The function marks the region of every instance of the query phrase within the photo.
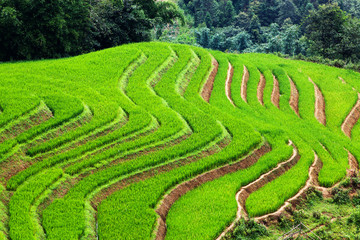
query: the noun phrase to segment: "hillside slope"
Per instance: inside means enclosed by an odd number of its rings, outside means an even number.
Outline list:
[[[357,169],[360,152],[360,125],[356,124],[360,116],[359,94],[360,90],[359,73],[306,62],[288,60],[265,54],[227,54],[184,45],[171,45],[163,43],[143,43],[128,45],[66,59],[0,64],[0,168],[2,205],[0,209],[3,220],[0,227],[1,239],[165,239],[217,239],[239,217],[256,217],[259,222],[275,216],[310,186],[325,191],[345,177],[349,168]]]

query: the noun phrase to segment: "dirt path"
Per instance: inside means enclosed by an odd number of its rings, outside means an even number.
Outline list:
[[[248,70],[245,65],[244,67],[242,80],[241,89],[241,96],[244,101],[247,102],[247,85],[249,78],[249,74]]]
[[[309,76],[309,81],[314,85],[315,95],[315,117],[319,122],[325,126],[326,126],[326,122],[325,105],[325,100],[323,95],[321,91],[317,85],[312,81],[310,77]]]
[[[203,87],[201,94],[202,98],[207,102],[209,102],[213,88],[214,81],[218,70],[219,65],[215,58],[213,56],[212,61],[213,69],[208,78],[206,82]]]
[[[57,149],[44,153],[38,155],[31,159],[31,162],[25,158],[26,154],[26,150],[30,147],[27,145],[23,146],[16,152],[10,156],[4,161],[0,163],[0,166],[3,171],[0,172],[0,179],[3,179],[2,182],[5,183],[12,177],[28,168],[32,165],[42,161],[46,159],[76,148],[87,143],[91,141],[97,137],[100,137],[110,133],[116,130],[115,127],[119,128],[121,127],[119,123],[124,122],[125,125],[124,119],[120,121],[122,122],[117,122],[116,125],[111,126],[115,128],[107,128],[93,135],[89,135],[89,136],[78,141],[77,140],[73,143],[69,143],[72,145],[66,145]],[[105,150],[110,146],[114,146],[119,143],[115,143],[104,147],[103,145],[96,148],[92,154],[99,153]],[[88,153],[84,153],[83,157],[89,157]]]
[[[308,189],[316,184],[318,177],[319,172],[321,168],[321,162],[315,152],[314,155],[314,161],[312,165],[309,170],[309,177],[304,187],[300,189],[300,191],[294,196],[286,201],[281,208],[279,208],[276,212],[272,213],[260,217],[254,218],[259,222],[265,223],[270,220],[277,219],[281,216],[281,214],[285,212],[288,206],[289,207],[294,206],[300,203],[301,199],[303,199]]]
[[[169,163],[157,165],[152,168],[135,174],[123,179],[118,180],[114,179],[109,185],[98,192],[91,198],[91,205],[96,211],[98,206],[102,201],[115,192],[119,191],[130,185],[150,178],[158,175],[189,164],[196,161],[209,156],[217,153],[227,146],[231,142],[231,138],[227,137],[220,140],[218,140],[213,146],[211,142],[210,144],[201,151],[197,152],[190,153],[182,158]],[[57,199],[57,196],[52,197]],[[94,219],[96,218],[94,215]],[[75,181],[78,182],[79,180]],[[65,190],[68,191],[68,189]]]
[[[84,109],[82,113],[75,117],[70,119],[59,126],[55,128],[50,129],[46,132],[42,134],[40,138],[36,138],[25,146],[23,150],[25,152],[29,149],[36,146],[48,141],[50,141],[58,137],[71,131],[73,131],[87,124],[91,121],[93,117],[93,113],[87,105],[84,105]],[[76,141],[76,139],[65,143],[65,144],[69,144],[72,142]],[[53,149],[50,149],[45,152],[47,152]]]
[[[339,78],[343,84],[346,84],[345,80],[341,77],[339,77]]]
[[[273,76],[273,89],[271,97],[271,102],[278,108],[280,108],[279,104],[280,98],[280,96],[279,83],[275,76]]]
[[[347,176],[353,176],[358,174],[359,172],[359,165],[357,160],[353,154],[349,151],[348,152],[348,156],[350,169],[347,170]]]
[[[358,174],[359,172],[359,165],[356,159],[351,153],[352,152],[348,151],[348,158],[350,169],[347,170],[347,176],[350,177],[355,175],[353,174]],[[318,191],[322,192],[324,198],[330,198],[332,195],[332,190],[337,187],[339,186],[340,182],[329,188],[322,187],[320,186],[318,181],[317,181],[316,181],[314,185],[315,187]],[[320,164],[320,170],[322,166],[322,165],[321,161]],[[317,177],[316,179],[317,180]]]
[[[298,151],[291,141],[289,141],[289,145],[291,145],[294,147],[292,155],[290,159],[285,162],[278,164],[276,168],[262,175],[255,181],[243,187],[237,192],[236,196],[236,200],[238,205],[237,216],[235,220],[223,231],[217,239],[218,240],[222,239],[227,233],[233,229],[235,225],[242,217],[247,218],[248,216],[246,212],[245,204],[246,200],[252,192],[254,192],[284,173],[297,163],[300,158]]]
[[[219,141],[215,146],[202,150],[200,153],[185,157],[170,163],[156,167],[150,169],[136,174],[120,181],[115,183],[108,187],[103,189],[98,193],[94,197],[91,201],[92,202],[92,206],[96,209],[99,203],[101,202],[113,193],[122,189],[130,184],[144,180],[152,177],[164,172],[167,172],[171,170],[188,164],[196,161],[200,159],[214,154],[218,152],[225,147],[231,142],[225,139]],[[133,157],[138,157],[149,153],[151,152],[144,152]]]
[[[13,153],[6,158],[6,160],[0,163],[0,166],[2,170],[0,173],[1,182],[5,184],[10,178],[14,176],[20,172],[25,170],[34,164],[46,158],[54,155],[55,151],[59,151],[60,147],[57,149],[41,153],[31,159],[31,162],[27,157],[27,150],[40,144],[57,137],[66,132],[79,127],[88,122],[92,119],[92,115],[90,111],[90,114],[82,114],[77,117],[66,122],[62,125],[54,129],[51,129],[46,132],[42,133],[28,143],[24,144],[21,144],[19,148]]]
[[[315,152],[314,155],[314,162],[309,170],[309,177],[304,187],[293,197],[286,201],[286,202],[279,210],[274,213],[263,216],[256,218],[257,221],[265,223],[269,220],[273,219],[277,219],[282,213],[286,211],[286,207],[295,206],[300,203],[301,199],[305,197],[307,191],[310,187],[314,187],[322,192],[325,198],[331,197],[331,192],[334,187],[338,186],[338,184],[330,188],[324,188],[319,186],[318,176],[323,164]],[[350,168],[347,175],[351,176],[359,171],[359,166],[357,161],[355,157],[348,151],[348,157]]]
[[[233,75],[234,71],[232,66],[230,62],[229,65],[227,75],[227,77],[225,85],[225,89],[226,95],[228,99],[231,103],[234,107],[235,105],[232,99],[231,94],[231,87]]]
[[[353,108],[346,118],[341,126],[341,128],[345,135],[351,138],[351,132],[353,128],[358,121],[360,117],[360,95],[358,92],[358,100]]]
[[[17,136],[33,127],[41,124],[53,117],[53,115],[50,109],[44,104],[44,106],[39,108],[37,112],[31,115],[27,118],[23,120],[0,132],[0,143],[4,142],[5,140],[17,137]]]
[[[266,143],[260,147],[244,158],[242,160],[235,163],[226,165],[222,167],[215,169],[200,175],[188,181],[182,183],[178,185],[168,194],[164,196],[163,200],[159,206],[156,211],[160,217],[159,216],[158,223],[158,228],[156,234],[156,240],[164,239],[166,235],[166,218],[169,211],[172,205],[183,195],[207,182],[212,181],[219,178],[223,176],[249,167],[257,162],[259,158],[271,150],[270,144]]]
[[[37,155],[33,158],[32,162],[38,162],[43,160],[65,152],[70,151],[74,149],[84,145],[96,139],[112,133],[118,130],[126,124],[128,123],[129,117],[126,115],[118,118],[114,121],[106,125],[102,128],[98,128],[94,131],[80,137],[71,142],[67,143],[56,149],[48,152]],[[108,142],[107,144],[99,146],[92,150],[93,151],[104,149],[105,151],[106,146],[110,146]],[[25,153],[29,146],[25,146],[21,151]],[[111,145],[111,146],[115,146],[115,143]],[[85,152],[84,155],[88,155]],[[114,140],[113,142],[118,142],[116,141]]]
[[[257,97],[261,105],[264,105],[263,97],[264,91],[266,84],[266,80],[263,74],[261,72],[260,74],[260,79],[257,90]]]
[[[289,103],[291,108],[293,109],[295,113],[299,116],[299,109],[298,105],[299,99],[299,93],[295,84],[292,79],[288,76],[290,82],[291,88],[291,94]]]

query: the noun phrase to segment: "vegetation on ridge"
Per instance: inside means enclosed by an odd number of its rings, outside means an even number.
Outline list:
[[[161,43],[132,44],[66,59],[0,64],[1,93],[0,166],[1,183],[5,188],[1,198],[5,205],[1,212],[6,225],[0,228],[6,239],[42,239],[45,235],[49,239],[97,239],[148,239],[159,233],[157,222],[160,217],[156,211],[167,194],[171,195],[178,185],[197,177],[201,179],[198,186],[191,186],[170,204],[166,218],[166,239],[214,239],[236,218],[237,206],[235,196],[239,190],[290,159],[296,148],[299,155],[286,169],[252,192],[243,205],[251,218],[274,212],[304,187],[316,153],[323,164],[317,178],[321,186],[330,187],[344,178],[349,167],[348,151],[359,160],[358,123],[352,130],[353,138],[346,137],[341,127],[358,100],[358,73],[307,62],[282,59],[273,55],[259,54],[228,54],[185,45]],[[325,100],[325,126],[316,119],[318,95],[314,89],[315,83]],[[237,164],[243,164],[242,168],[222,172],[219,176],[209,178],[200,176],[220,167],[228,169]],[[251,153],[266,143],[272,148],[262,153],[255,162]],[[298,113],[292,108],[294,91],[290,78],[298,92]],[[274,102],[275,79],[279,86],[279,109]],[[211,95],[208,103],[201,97],[204,91]],[[265,84],[259,88],[260,78],[264,78]],[[263,103],[259,101],[259,93],[263,93]],[[27,126],[30,121],[37,124]],[[46,113],[48,117],[40,117]]]

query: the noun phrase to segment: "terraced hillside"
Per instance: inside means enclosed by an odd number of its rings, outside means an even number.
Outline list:
[[[360,152],[360,125],[356,124],[360,116],[360,73],[304,62],[287,60],[264,54],[228,54],[182,45],[171,45],[160,43],[143,43],[124,46],[66,59],[0,64],[0,124],[1,232],[1,239],[23,240],[36,239],[220,239],[240,217],[255,217],[260,222],[278,216],[284,207],[296,201],[308,187],[313,186],[324,192],[345,177],[348,171],[357,169]]]

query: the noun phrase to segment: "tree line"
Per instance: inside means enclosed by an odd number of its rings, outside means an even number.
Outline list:
[[[348,64],[360,62],[360,20],[360,1],[356,0],[255,0],[179,0],[179,6],[184,10],[188,24],[187,27],[176,26],[165,29],[159,39],[168,41],[192,44],[223,51],[238,52],[249,52],[278,53],[295,56],[319,57],[329,59],[339,59]]]
[[[185,19],[178,7],[174,3],[151,0],[25,0],[0,0],[0,61],[28,59],[54,58],[74,55],[110,47],[126,43],[148,41],[152,39],[151,30],[157,25],[172,24],[174,20],[181,21]]]
[[[360,64],[360,1],[354,0],[176,0],[177,4],[167,1],[144,0],[0,0],[0,61],[65,57],[102,49],[128,43],[154,40],[190,44],[223,51],[276,53],[323,62],[336,60],[336,64],[345,65]]]

